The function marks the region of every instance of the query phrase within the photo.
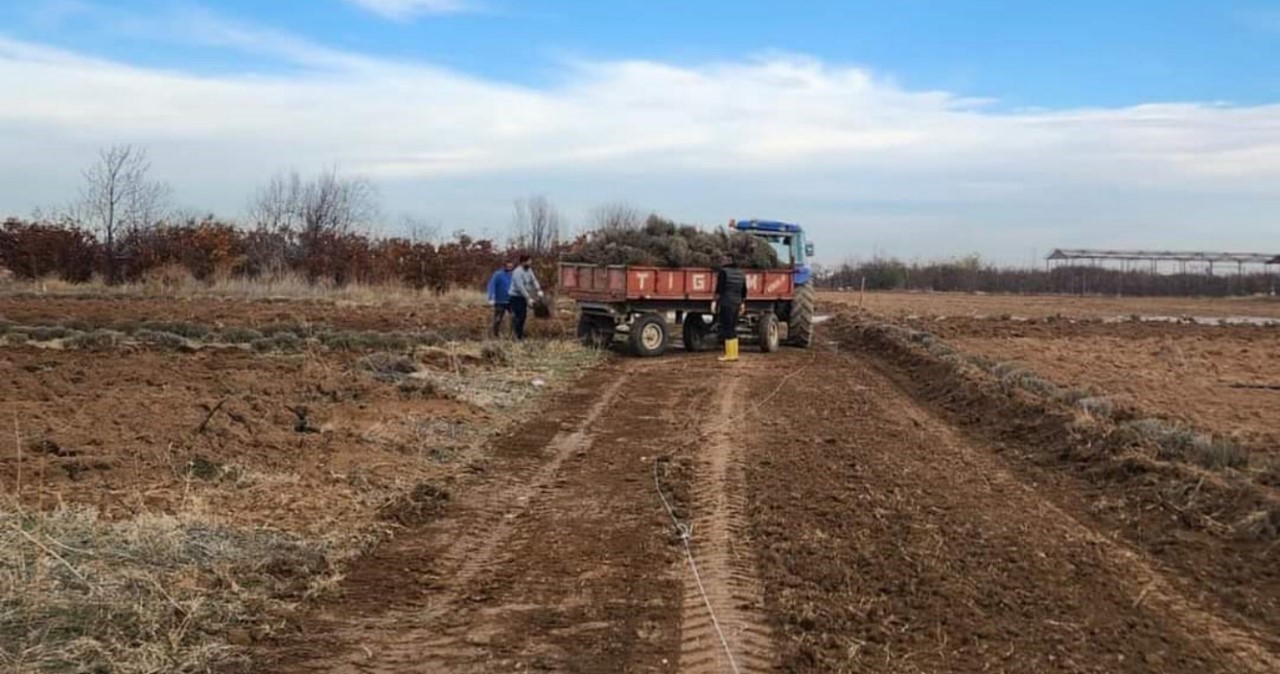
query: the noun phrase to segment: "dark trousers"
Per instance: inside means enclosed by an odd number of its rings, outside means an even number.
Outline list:
[[[493,304],[492,334],[495,339],[501,336],[501,330],[505,315],[511,311],[511,306],[507,303]]]
[[[513,316],[513,329],[516,339],[522,341],[525,336],[525,325],[528,314],[528,298],[513,295],[510,299],[510,306]]]
[[[719,307],[719,320],[721,331],[721,336],[727,340],[737,338],[737,322],[741,307],[741,303],[734,303],[722,302]]]

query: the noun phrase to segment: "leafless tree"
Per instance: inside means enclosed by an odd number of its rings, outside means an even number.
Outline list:
[[[288,241],[295,241],[302,246],[302,256],[307,256],[316,242],[326,237],[350,234],[361,228],[369,228],[378,215],[377,195],[372,183],[362,178],[349,178],[341,176],[336,169],[329,169],[306,181],[295,171],[277,174],[256,193],[249,206],[249,221],[265,239],[272,242],[281,250],[257,251],[266,258],[265,266],[279,268],[287,255],[283,248]]]
[[[149,179],[150,164],[145,149],[129,145],[117,145],[100,151],[98,160],[84,171],[84,184],[81,190],[80,199],[74,208],[76,220],[102,233],[106,243],[108,283],[117,283],[117,242],[121,235],[135,233],[155,225],[162,219],[171,191],[166,184]]]
[[[515,201],[515,215],[513,223],[513,240],[517,246],[534,255],[543,255],[552,250],[560,242],[561,217],[557,208],[544,196],[539,195]]]
[[[425,218],[409,214],[403,214],[400,218],[399,230],[406,233],[412,242],[438,244],[441,237],[441,228],[439,224],[433,223]]]
[[[598,206],[592,210],[588,218],[588,222],[592,230],[602,231],[629,230],[638,229],[644,221],[644,217],[637,208],[625,202],[612,202]]]
[[[258,230],[283,234],[302,230],[300,202],[302,197],[302,180],[297,172],[278,174],[257,191],[249,207],[249,220]]]
[[[347,178],[339,175],[336,169],[330,169],[305,182],[296,171],[279,174],[258,192],[250,206],[250,220],[256,227],[270,231],[295,233],[305,237],[323,234],[348,234],[360,227],[368,227],[378,214],[377,193],[370,182],[361,178]]]

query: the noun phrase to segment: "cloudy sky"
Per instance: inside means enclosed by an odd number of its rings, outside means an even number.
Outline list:
[[[805,1],[531,0],[4,0],[0,16],[0,216],[68,203],[99,147],[123,142],[147,147],[155,176],[171,184],[178,204],[237,218],[257,185],[284,168],[310,173],[328,166],[373,180],[380,191],[389,232],[402,213],[481,234],[505,233],[515,198],[544,193],[578,226],[597,203],[620,201],[707,226],[755,216],[807,224],[825,261],[880,253],[927,258],[973,253],[1024,265],[1058,245],[1280,251],[1280,7],[1272,1],[810,0]]]

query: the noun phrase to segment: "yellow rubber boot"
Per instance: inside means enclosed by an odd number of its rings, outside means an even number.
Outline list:
[[[738,359],[738,338],[725,340],[725,354],[717,360],[723,362],[736,362]]]

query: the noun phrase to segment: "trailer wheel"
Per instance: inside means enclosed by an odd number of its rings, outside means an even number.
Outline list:
[[[666,321],[661,315],[654,313],[649,313],[641,316],[631,325],[629,339],[632,352],[636,355],[642,357],[655,357],[664,354],[669,344],[669,327]]]
[[[813,341],[814,325],[813,321],[816,302],[816,291],[811,282],[795,288],[796,293],[791,305],[788,320],[788,338],[787,343],[792,346],[803,348],[810,348]]]
[[[612,341],[614,332],[612,324],[604,319],[581,315],[577,329],[577,336],[581,344],[587,348],[600,349],[606,349]]]
[[[773,353],[779,350],[780,344],[780,337],[779,322],[775,314],[771,312],[761,315],[757,325],[757,334],[759,338],[761,352],[766,353]]]
[[[707,343],[710,332],[710,326],[706,323],[702,314],[692,313],[685,316],[682,329],[682,339],[685,350],[692,353],[700,352],[707,349]]]

